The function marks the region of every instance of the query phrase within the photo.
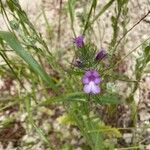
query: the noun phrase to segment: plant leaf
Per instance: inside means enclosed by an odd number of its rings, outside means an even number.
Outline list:
[[[144,53],[146,58],[146,62],[147,64],[150,60],[150,46],[148,46],[144,49]]]
[[[121,103],[121,101],[118,95],[114,94],[107,94],[109,93],[105,94],[101,96],[95,96],[95,99],[94,100],[99,103],[106,104],[112,104],[116,105]]]
[[[54,88],[54,82],[41,67],[38,63],[32,56],[32,55],[23,48],[18,40],[15,36],[15,35],[9,32],[4,31],[0,31],[0,38],[2,38],[20,57],[33,69],[35,73],[36,73],[49,85],[53,88]]]
[[[75,102],[79,101],[82,102],[80,101],[85,102],[86,102],[85,95],[85,93],[79,92],[75,92],[77,93],[72,93],[64,94],[60,96],[56,97],[52,97],[49,99],[48,99],[40,104],[41,105],[43,106],[48,105],[52,103],[68,102],[72,102],[77,101]]]
[[[97,0],[93,0],[93,5],[94,11],[96,8],[97,4]]]

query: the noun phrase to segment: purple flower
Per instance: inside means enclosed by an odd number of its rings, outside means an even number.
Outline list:
[[[84,44],[84,40],[83,42],[84,37],[82,36],[83,35],[79,36],[73,39],[73,43],[75,43],[77,47],[77,48],[81,48]]]
[[[91,70],[87,71],[84,75],[82,79],[82,83],[84,84],[84,88],[83,89],[85,93],[89,93],[96,94],[100,93],[100,89],[99,84],[101,81],[101,79],[98,72],[95,70]]]
[[[107,56],[107,55],[106,51],[102,48],[96,55],[95,59],[98,61],[99,60],[101,60]]]

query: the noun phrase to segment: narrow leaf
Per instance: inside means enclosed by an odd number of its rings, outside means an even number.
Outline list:
[[[95,11],[97,4],[97,0],[93,0],[93,5]]]
[[[52,103],[68,102],[80,101],[81,103],[81,101],[84,102],[86,102],[85,96],[86,98],[85,93],[79,92],[75,92],[77,93],[72,93],[64,94],[60,96],[56,97],[52,97],[49,99],[48,99],[40,104],[41,105],[43,106],[48,105]]]
[[[121,101],[118,95],[112,94],[105,94],[101,96],[96,96],[95,99],[96,102],[104,104],[114,104],[114,105],[122,103],[121,102]]]
[[[53,88],[54,86],[54,82],[41,67],[38,63],[32,56],[32,55],[23,48],[18,40],[15,36],[15,35],[9,32],[4,31],[0,31],[0,38],[2,38],[20,57],[33,69],[35,73],[36,73],[49,85]]]

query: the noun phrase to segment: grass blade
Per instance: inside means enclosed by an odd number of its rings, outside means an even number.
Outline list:
[[[68,8],[71,21],[71,27],[75,37],[76,33],[75,35],[74,25],[74,18],[75,6],[75,2],[77,1],[73,0],[68,0]]]
[[[49,85],[53,88],[54,88],[54,82],[41,67],[38,63],[32,56],[32,55],[23,48],[20,43],[15,36],[15,35],[9,32],[4,31],[0,31],[0,38],[2,38],[20,57],[33,69],[35,73],[36,73]]]

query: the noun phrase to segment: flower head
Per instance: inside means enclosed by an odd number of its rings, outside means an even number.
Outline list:
[[[83,42],[84,38],[81,34],[81,36],[79,36],[73,39],[73,43],[75,43],[77,47],[77,48],[81,48],[84,44],[84,40]]]
[[[83,89],[85,93],[90,93],[95,94],[100,93],[100,88],[98,84],[101,82],[101,79],[98,72],[95,70],[91,70],[87,71],[84,75],[82,79],[82,83],[84,84],[84,88]]]
[[[102,48],[97,54],[95,58],[97,61],[100,60],[101,60],[107,56],[107,55],[106,51]]]

